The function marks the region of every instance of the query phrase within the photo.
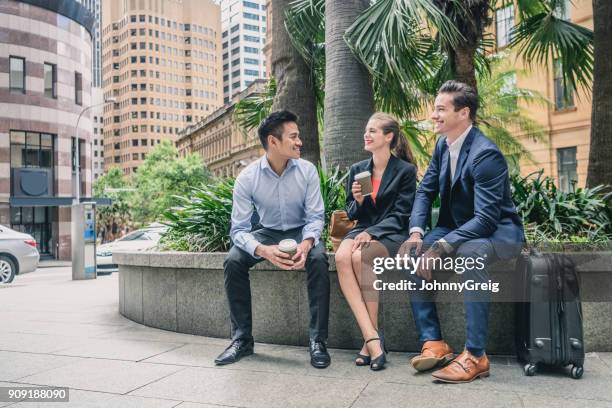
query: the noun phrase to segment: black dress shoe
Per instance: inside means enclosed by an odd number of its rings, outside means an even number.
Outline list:
[[[225,365],[234,363],[238,361],[242,358],[254,354],[254,344],[253,340],[238,339],[233,341],[215,360],[215,365]]]
[[[316,368],[325,368],[329,366],[331,362],[331,359],[324,342],[317,340],[310,340],[310,345],[309,349],[311,360],[311,365]]]

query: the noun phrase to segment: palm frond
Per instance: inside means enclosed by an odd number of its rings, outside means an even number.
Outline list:
[[[270,78],[263,93],[259,93],[251,95],[239,101],[236,105],[234,113],[234,118],[242,129],[247,132],[259,126],[259,125],[270,113],[274,96],[276,95],[276,83],[274,78]]]
[[[307,63],[311,64],[318,59],[324,54],[325,30],[324,18],[325,14],[325,0],[297,0],[290,3],[290,7],[285,16],[285,27],[294,46]]]
[[[578,84],[585,90],[589,89],[592,84],[593,64],[594,60],[593,33],[590,29],[563,19],[565,2],[561,0],[542,0],[538,2],[540,7],[530,6],[524,0],[518,3],[522,19],[511,31],[512,40],[510,45],[517,48],[518,53],[529,66],[539,65],[549,67],[550,63],[558,60],[561,64],[561,72],[566,89],[578,89]]]
[[[345,34],[345,40],[358,60],[369,70],[373,78],[373,88],[379,92],[379,105],[383,105],[387,111],[400,115],[414,115],[422,109],[421,96],[418,90],[423,88],[422,84],[434,76],[442,62],[431,32],[423,23],[424,17],[436,27],[437,35],[454,44],[462,37],[459,32],[434,3],[428,0],[403,1],[387,0],[380,0],[375,2],[357,18]]]

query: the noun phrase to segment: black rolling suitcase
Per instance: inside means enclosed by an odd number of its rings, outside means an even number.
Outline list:
[[[524,373],[529,376],[534,376],[538,364],[565,367],[571,364],[571,376],[576,379],[581,378],[583,374],[584,354],[582,312],[579,294],[579,281],[575,266],[571,259],[561,254],[543,254],[532,252],[520,256],[517,262],[517,274],[520,280],[523,302],[516,303],[516,347],[519,360],[525,362]]]

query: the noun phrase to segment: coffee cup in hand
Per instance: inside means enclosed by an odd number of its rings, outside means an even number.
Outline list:
[[[368,170],[363,172],[359,173],[355,176],[355,181],[359,183],[361,187],[361,192],[363,196],[367,196],[372,194],[373,191],[371,178],[371,174]]]
[[[281,252],[286,253],[290,255],[290,258],[292,258],[296,255],[297,251],[297,243],[295,240],[291,239],[284,239],[279,242],[278,247]]]

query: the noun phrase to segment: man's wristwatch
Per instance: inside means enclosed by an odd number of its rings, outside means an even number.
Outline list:
[[[430,249],[438,255],[441,256],[446,254],[446,250],[444,246],[439,241],[435,241],[431,246]]]

